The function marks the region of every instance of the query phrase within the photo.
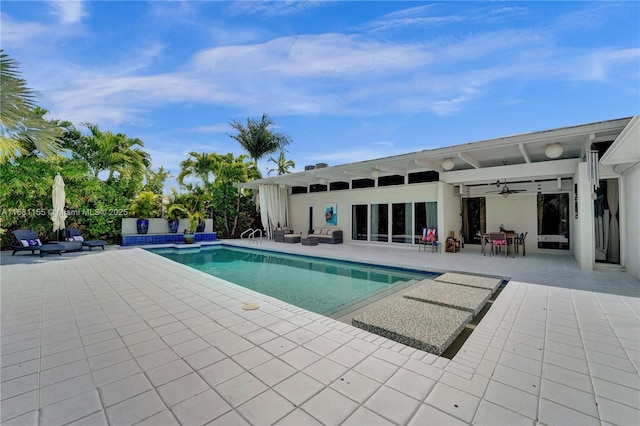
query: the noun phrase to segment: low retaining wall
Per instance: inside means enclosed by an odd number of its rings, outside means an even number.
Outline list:
[[[168,234],[169,232],[167,219],[149,219],[149,226],[148,233],[143,235],[162,234]],[[136,218],[122,218],[122,233],[123,237],[127,235],[137,235]],[[182,233],[185,229],[189,228],[189,219],[180,219],[178,230],[178,233]],[[205,219],[205,227],[204,232],[213,232],[213,219]]]
[[[177,243],[182,245],[183,241],[183,233],[156,234],[146,234],[124,235],[122,237],[122,246],[131,246],[163,244]],[[195,242],[209,242],[216,241],[216,232],[208,233],[195,233]]]

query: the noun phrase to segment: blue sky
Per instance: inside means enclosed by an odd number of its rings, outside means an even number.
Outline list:
[[[335,165],[527,132],[640,114],[640,2],[375,2],[299,1],[255,2],[239,1],[59,2],[2,0],[1,21],[2,49],[21,64],[21,71],[29,86],[41,94],[39,104],[50,111],[50,117],[72,121],[79,129],[84,121],[143,140],[155,166],[163,165],[176,173],[188,151],[242,154],[242,149],[230,136],[229,121],[269,114],[278,126],[274,129],[293,138],[285,156],[296,161],[296,171],[320,161]],[[269,162],[259,162],[265,176]]]

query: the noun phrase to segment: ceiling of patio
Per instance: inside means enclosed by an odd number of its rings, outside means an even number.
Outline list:
[[[347,182],[351,180],[390,175],[406,175],[410,173],[429,171],[436,171],[440,173],[440,180],[455,185],[484,185],[497,180],[522,181],[550,180],[560,178],[572,177],[575,172],[577,164],[584,158],[586,150],[594,143],[614,141],[630,121],[630,117],[625,118],[551,130],[516,135],[448,147],[416,152],[336,166],[317,168],[312,170],[267,178],[242,184],[242,187],[257,188],[260,183],[294,186],[304,186],[316,184],[327,185],[331,182]],[[547,157],[545,151],[549,145],[554,143],[561,145],[562,153],[558,158],[552,159]],[[453,167],[448,170],[443,169],[443,162],[447,159],[453,160]]]

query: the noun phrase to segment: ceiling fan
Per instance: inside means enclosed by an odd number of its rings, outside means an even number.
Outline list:
[[[523,192],[527,192],[526,191],[525,189],[510,189],[507,184],[506,179],[505,180],[503,184],[498,180],[495,184],[499,189],[501,185],[503,185],[501,189],[498,191],[488,191],[488,193],[498,193],[504,197],[506,198],[511,194]]]

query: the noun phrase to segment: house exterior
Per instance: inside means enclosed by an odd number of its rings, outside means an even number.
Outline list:
[[[262,213],[264,227],[286,226],[304,234],[315,228],[328,226],[343,230],[344,242],[364,244],[415,245],[422,236],[422,228],[437,228],[440,242],[452,234],[466,245],[481,244],[481,234],[502,228],[525,234],[526,253],[562,251],[572,253],[583,270],[622,269],[640,279],[640,117],[636,116],[504,137],[336,166],[321,164],[306,167],[305,171],[253,181],[242,185],[259,191],[261,200],[272,191],[279,193]],[[280,204],[277,222],[272,210],[276,198],[287,201],[285,207]]]

